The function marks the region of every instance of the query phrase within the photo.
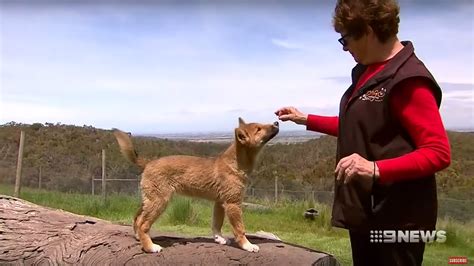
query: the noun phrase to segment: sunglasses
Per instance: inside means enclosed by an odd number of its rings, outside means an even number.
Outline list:
[[[350,36],[352,34],[348,33],[342,36],[342,37],[338,39],[338,41],[341,45],[345,47],[345,45],[346,47],[348,42],[345,38]]]

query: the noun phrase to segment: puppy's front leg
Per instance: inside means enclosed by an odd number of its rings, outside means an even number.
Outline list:
[[[227,239],[226,239],[222,236],[221,229],[223,224],[225,213],[224,207],[222,202],[215,202],[213,213],[212,229],[214,240],[216,243],[223,244],[227,244]]]
[[[237,243],[242,249],[252,252],[259,252],[259,247],[253,244],[248,241],[245,235],[245,230],[242,218],[242,212],[241,205],[236,203],[225,203],[224,208],[227,215],[230,223],[233,228],[233,232]]]

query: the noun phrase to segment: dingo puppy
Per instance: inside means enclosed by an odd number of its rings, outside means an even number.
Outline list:
[[[239,117],[239,126],[235,130],[235,139],[228,149],[216,158],[205,158],[180,155],[164,157],[151,161],[138,156],[128,135],[120,130],[115,129],[114,134],[124,156],[143,169],[141,181],[142,205],[135,216],[133,226],[136,236],[140,241],[145,252],[160,252],[162,247],[153,243],[148,233],[152,224],[162,214],[174,192],[185,195],[203,198],[215,201],[213,215],[212,230],[215,242],[226,245],[227,241],[222,235],[221,230],[225,213],[232,227],[236,242],[240,248],[252,252],[258,252],[259,247],[249,242],[246,237],[242,217],[241,204],[243,200],[245,185],[256,163],[257,156],[263,146],[279,132],[278,121],[271,124],[246,123]]]

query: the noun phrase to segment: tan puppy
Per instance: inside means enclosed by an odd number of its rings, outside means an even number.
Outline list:
[[[142,204],[135,217],[133,226],[135,233],[145,252],[160,252],[162,247],[153,243],[148,233],[153,223],[163,212],[172,196],[176,192],[185,195],[204,198],[215,202],[213,214],[212,230],[215,242],[226,245],[226,239],[222,236],[221,229],[226,214],[232,227],[236,242],[242,249],[253,252],[258,252],[259,247],[249,242],[246,237],[242,217],[241,204],[243,200],[245,185],[256,163],[257,156],[264,145],[279,132],[278,121],[271,124],[246,123],[239,117],[239,127],[235,129],[235,140],[228,149],[216,158],[205,158],[180,155],[163,157],[159,159],[150,161],[138,156],[127,133],[114,129],[114,134],[120,146],[121,152],[131,161],[143,169],[141,181],[142,197]]]

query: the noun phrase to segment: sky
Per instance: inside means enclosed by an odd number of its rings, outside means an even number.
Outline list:
[[[292,1],[156,1],[43,1],[1,0],[0,5],[0,125],[12,121],[19,123],[55,123],[92,126],[105,129],[116,128],[140,134],[230,131],[238,125],[238,116],[249,122],[271,123],[277,119],[273,112],[283,106],[295,106],[303,112],[324,115],[337,116],[340,98],[349,85],[351,70],[355,63],[349,53],[343,51],[337,40],[341,35],[334,31],[331,23],[335,0]],[[401,2],[399,39],[413,41],[417,55],[429,69],[443,89],[442,118],[447,129],[474,129],[474,2],[469,0],[406,0]],[[282,130],[306,130],[302,127],[286,121],[280,125]]]

